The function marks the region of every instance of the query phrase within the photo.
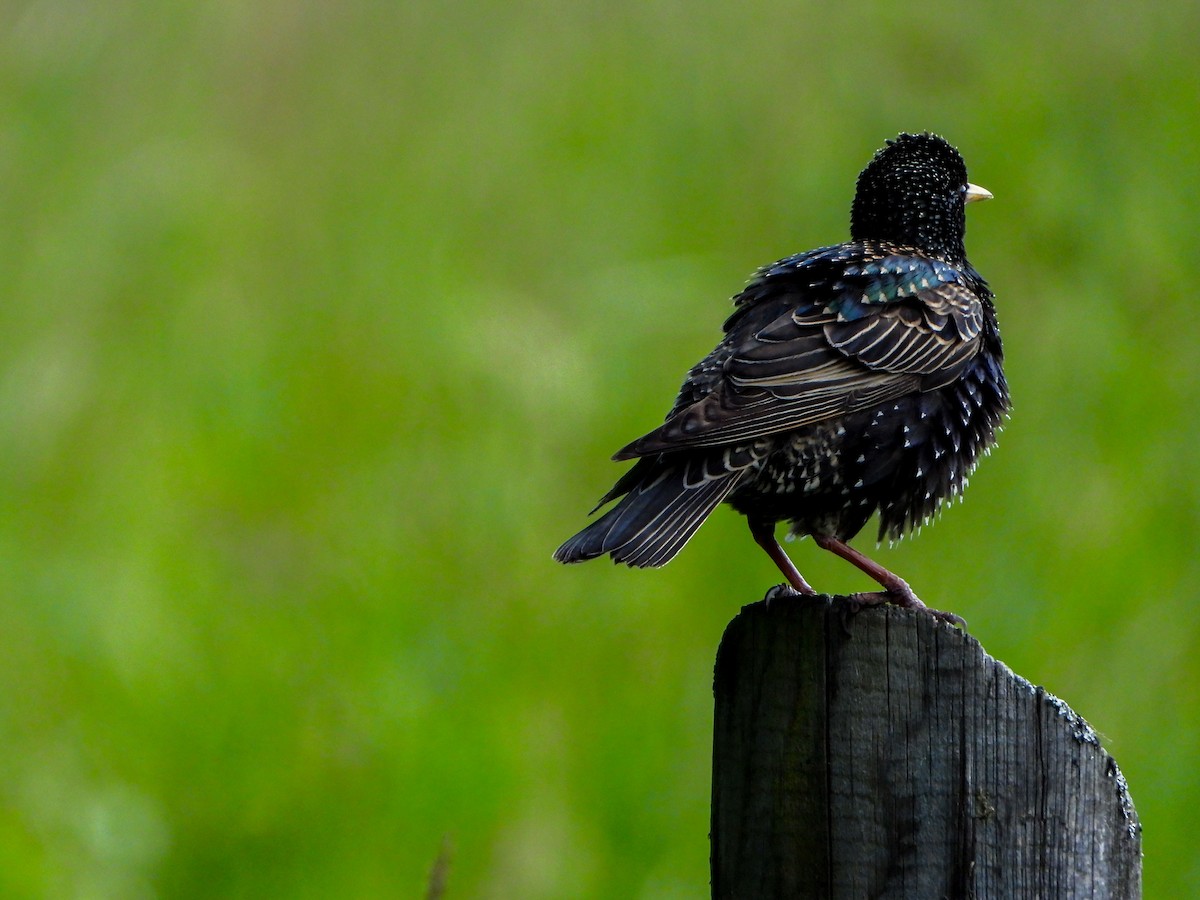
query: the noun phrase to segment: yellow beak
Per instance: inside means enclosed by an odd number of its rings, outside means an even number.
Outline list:
[[[993,199],[993,194],[985,188],[968,182],[965,197],[966,203]]]

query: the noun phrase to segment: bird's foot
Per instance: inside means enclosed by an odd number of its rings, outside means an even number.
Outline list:
[[[849,599],[862,607],[869,606],[876,606],[888,603],[904,608],[923,611],[935,618],[961,628],[965,628],[966,624],[965,620],[951,612],[933,609],[925,605],[915,594],[907,584],[897,579],[899,583],[893,588],[883,591],[858,593],[851,595]]]
[[[852,595],[851,600],[862,606],[874,606],[884,603],[890,603],[905,608],[923,610],[934,617],[960,627],[965,627],[965,621],[955,614],[931,609],[924,605],[904,580],[841,540],[830,535],[813,534],[813,538],[818,545],[853,564],[882,586],[885,590],[881,592],[869,592]]]
[[[814,595],[810,592],[807,593],[797,589],[790,584],[785,582],[771,587],[764,596],[763,601],[765,606],[769,607],[772,601],[785,600]]]

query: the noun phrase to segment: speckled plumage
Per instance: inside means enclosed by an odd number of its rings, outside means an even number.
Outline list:
[[[633,566],[659,566],[670,560],[722,500],[747,516],[755,536],[798,590],[811,591],[774,540],[772,525],[781,521],[866,570],[888,590],[888,600],[920,606],[904,582],[845,545],[878,512],[880,538],[898,538],[930,518],[944,501],[962,491],[981,454],[991,446],[1009,403],[991,290],[967,260],[964,245],[965,203],[991,195],[969,184],[961,156],[941,137],[903,134],[878,152],[859,177],[851,218],[851,242],[792,256],[762,268],[737,297],[720,344],[690,371],[664,424],[616,453],[616,460],[638,459],[599,504],[623,497],[620,503],[558,549],[555,559],[572,563],[605,554]]]

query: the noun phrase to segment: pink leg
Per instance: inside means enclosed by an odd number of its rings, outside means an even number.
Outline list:
[[[820,546],[854,565],[882,586],[886,591],[855,594],[852,599],[867,605],[877,605],[886,601],[905,608],[926,610],[936,617],[960,626],[965,625],[964,620],[952,613],[929,609],[915,594],[907,582],[846,543],[831,536],[813,535],[814,541]]]
[[[812,595],[816,593],[799,572],[774,536],[774,523],[760,520],[749,519],[749,526],[754,539],[763,549],[784,575],[791,587],[802,594]]]

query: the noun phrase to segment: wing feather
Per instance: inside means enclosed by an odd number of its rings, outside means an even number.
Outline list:
[[[729,320],[727,337],[712,354],[693,369],[676,405],[664,425],[617,453],[618,460],[690,447],[712,446],[768,437],[808,426],[951,382],[978,351],[985,312],[980,298],[957,270],[938,261],[893,252],[860,264],[846,266],[846,250],[836,248],[841,255],[801,257],[792,273],[781,263],[767,270],[744,292],[751,300],[739,299],[739,312]]]

